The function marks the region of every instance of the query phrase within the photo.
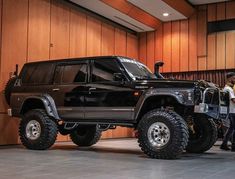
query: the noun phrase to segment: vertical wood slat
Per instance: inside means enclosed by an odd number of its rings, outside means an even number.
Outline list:
[[[197,52],[197,15],[195,12],[194,16],[193,14],[189,20],[189,71],[194,71],[198,70]]]
[[[230,19],[235,18],[235,1],[230,1],[226,2],[226,19]]]
[[[235,32],[226,32],[226,69],[230,69],[235,67]]]
[[[216,33],[212,34],[209,34],[207,37],[207,68],[208,70],[212,69],[216,69]],[[216,19],[216,8],[217,8],[216,4],[209,4],[207,10],[207,16],[208,22],[213,21],[217,20]]]
[[[207,15],[206,6],[200,6],[198,10],[198,14],[197,31],[197,46],[198,66],[198,70],[206,70],[207,66],[207,61],[206,57],[207,53],[207,38],[206,31]]]
[[[161,24],[157,30],[155,32],[155,61],[163,61],[163,25]],[[160,71],[161,73],[163,70],[163,68],[161,68]]]
[[[103,24],[102,25],[102,31],[101,48],[101,54],[104,55],[114,55],[115,47],[114,49],[115,41],[114,43],[115,37],[115,28],[109,25]]]
[[[126,45],[127,41],[126,32],[117,28],[115,28],[115,55],[126,56]]]
[[[172,72],[176,72],[180,71],[180,22],[178,21],[174,21],[176,22],[172,22]]]
[[[216,34],[216,58],[217,56],[216,65],[216,69],[225,69],[226,56],[225,49],[225,32],[220,32]],[[218,4],[217,5],[217,10],[216,8],[217,16],[217,20],[224,20],[225,18],[225,3],[220,3]]]
[[[131,58],[138,59],[138,54],[139,56],[138,51],[138,40],[137,36],[133,35],[129,33],[127,33],[127,56]]]
[[[86,42],[87,48],[86,46],[87,52],[87,56],[97,56],[101,54],[101,22],[91,17],[87,17],[87,44]]]
[[[139,59],[142,63],[147,64],[147,34],[145,31],[144,33],[140,33],[139,36]]]
[[[51,7],[51,38],[50,59],[67,58],[69,57],[69,26],[70,14],[70,10],[68,6],[61,0],[52,0]]]
[[[171,22],[167,22],[163,24],[163,60],[164,64],[163,71],[166,72],[171,72],[172,68],[171,59],[171,49],[172,51],[171,44]]]
[[[50,41],[50,0],[45,0],[41,1],[37,0],[29,0],[29,14],[28,35],[28,61],[33,61],[44,60],[49,59]]]
[[[87,21],[86,19],[86,15],[77,11],[76,9],[72,8],[71,7],[70,14],[70,41],[69,39],[70,45],[70,53],[69,53],[71,58],[79,57],[83,57],[86,56],[86,43],[87,29],[86,25]]]
[[[188,68],[189,62],[189,50],[188,31],[189,33],[188,26],[188,20],[184,20],[180,21],[180,71],[188,71],[189,67]]]
[[[155,57],[155,51],[154,53],[155,47],[154,42],[155,36],[154,38],[155,34],[154,32],[148,32],[147,35],[147,65],[152,72],[154,71]]]

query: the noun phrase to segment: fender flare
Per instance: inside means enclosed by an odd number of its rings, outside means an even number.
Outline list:
[[[187,105],[185,104],[184,104],[183,99],[178,96],[175,94],[165,92],[161,91],[163,92],[156,92],[156,93],[151,90],[149,91],[147,91],[146,94],[142,95],[142,96],[139,100],[136,106],[135,111],[135,115],[134,119],[137,120],[139,116],[139,114],[144,104],[149,98],[157,96],[169,96],[174,98],[179,104],[183,105]]]
[[[22,113],[23,108],[27,101],[31,99],[35,99],[40,100],[43,104],[46,111],[48,115],[52,117],[57,120],[61,119],[60,118],[57,111],[55,103],[52,97],[48,94],[43,94],[41,95],[29,96],[25,98],[21,106],[20,110]]]

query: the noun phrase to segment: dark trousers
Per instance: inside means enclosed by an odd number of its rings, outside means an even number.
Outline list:
[[[231,114],[229,115],[230,125],[224,137],[223,142],[222,144],[224,145],[228,145],[227,144],[231,136],[232,138],[232,145],[235,146],[235,114]]]

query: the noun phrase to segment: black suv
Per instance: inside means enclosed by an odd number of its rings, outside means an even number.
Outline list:
[[[64,135],[70,134],[72,141],[79,146],[90,146],[96,143],[100,138],[101,132],[109,129],[113,129],[117,126],[135,128],[139,144],[143,152],[152,158],[172,159],[177,157],[182,153],[184,149],[188,152],[200,153],[209,150],[213,145],[217,138],[216,120],[227,117],[228,110],[228,96],[222,92],[213,84],[200,81],[182,81],[170,79],[164,79],[159,72],[159,67],[164,64],[160,62],[155,64],[155,72],[154,74],[143,64],[133,59],[117,56],[107,56],[105,57],[94,57],[26,63],[23,67],[20,74],[10,79],[5,90],[5,96],[7,101],[11,108],[8,111],[9,115],[21,118],[19,130],[20,139],[26,148],[40,150],[47,149],[54,144],[58,131]]]

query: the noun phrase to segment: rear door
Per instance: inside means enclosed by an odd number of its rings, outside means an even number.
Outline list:
[[[52,89],[51,90],[51,95],[55,101],[59,115],[62,119],[67,120],[77,120],[84,119],[84,95],[86,90],[86,86],[88,77],[88,65],[87,61],[75,61],[77,62],[67,63],[60,63],[56,66],[54,78],[54,84]]]

